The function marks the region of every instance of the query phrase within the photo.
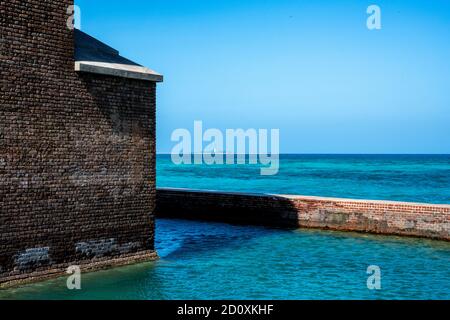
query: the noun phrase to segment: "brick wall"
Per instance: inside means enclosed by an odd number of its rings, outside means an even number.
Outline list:
[[[65,26],[69,15],[65,12],[73,0],[0,0],[0,219],[0,286],[60,274],[70,265],[81,265],[86,270],[155,258],[153,216],[155,196],[155,83],[151,82],[74,72],[74,53],[73,32]]]
[[[215,192],[175,189],[158,189],[156,215],[162,217],[210,220],[236,223],[257,224],[277,226],[319,228],[335,230],[367,232],[381,234],[414,236],[446,240],[450,240],[450,205],[436,205],[394,202],[292,196]]]

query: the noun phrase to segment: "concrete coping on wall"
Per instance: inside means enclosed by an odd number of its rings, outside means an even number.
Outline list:
[[[316,196],[291,195],[287,194],[258,193],[246,192],[223,191],[213,190],[190,189],[185,188],[157,188],[158,190],[165,191],[197,193],[210,194],[238,195],[241,196],[267,197],[271,197],[282,198],[292,200],[318,201],[335,202],[349,202],[370,204],[387,205],[400,205],[411,206],[432,207],[450,210],[450,204],[436,204],[426,203],[406,202],[398,201],[376,200],[355,199],[349,198],[320,197]]]
[[[163,82],[163,76],[153,70],[138,64],[120,55],[118,51],[114,49],[102,42],[79,30],[75,29],[74,32],[75,58],[75,72],[84,72],[126,78],[156,82]]]
[[[75,71],[80,72],[94,73],[99,74],[140,80],[156,82],[163,82],[163,76],[146,67],[129,65],[113,63],[109,63],[88,61],[75,61]]]

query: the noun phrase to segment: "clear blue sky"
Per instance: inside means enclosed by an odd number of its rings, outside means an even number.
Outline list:
[[[450,153],[450,0],[315,0],[304,1],[270,0],[131,0],[127,1],[101,0],[75,0],[82,10],[82,30],[118,49],[124,56],[164,74],[165,82],[158,87],[157,119],[158,152],[169,153],[174,144],[169,138],[175,128],[192,128],[194,120],[202,120],[207,128],[280,128],[281,152],[288,153]],[[371,4],[380,5],[382,12],[382,30],[371,31],[366,28],[366,8]]]

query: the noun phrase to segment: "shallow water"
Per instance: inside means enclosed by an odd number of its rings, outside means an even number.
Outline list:
[[[285,230],[252,226],[235,226],[226,224],[160,219],[157,223],[157,249],[162,259],[158,261],[82,275],[82,291],[72,291],[66,290],[65,278],[49,281],[12,290],[0,291],[0,299],[450,299],[450,243],[428,240],[314,230]],[[366,286],[368,265],[378,265],[381,269],[381,290],[370,291]]]
[[[174,165],[171,160],[170,155],[158,155],[157,160],[157,183],[159,187],[189,188],[234,191],[291,194],[381,200],[390,200],[433,203],[450,204],[450,155],[281,155],[279,173],[274,176],[260,176],[260,165]]]

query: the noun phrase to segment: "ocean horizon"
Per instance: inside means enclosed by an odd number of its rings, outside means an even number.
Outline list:
[[[307,196],[315,196],[375,200],[382,200],[427,203],[436,204],[450,204],[450,155],[444,154],[280,154],[279,173],[272,176],[260,176],[260,164],[239,164],[227,165],[185,164],[177,165],[172,162],[170,154],[157,154],[157,186],[162,187],[243,192],[281,194],[295,194]]]

